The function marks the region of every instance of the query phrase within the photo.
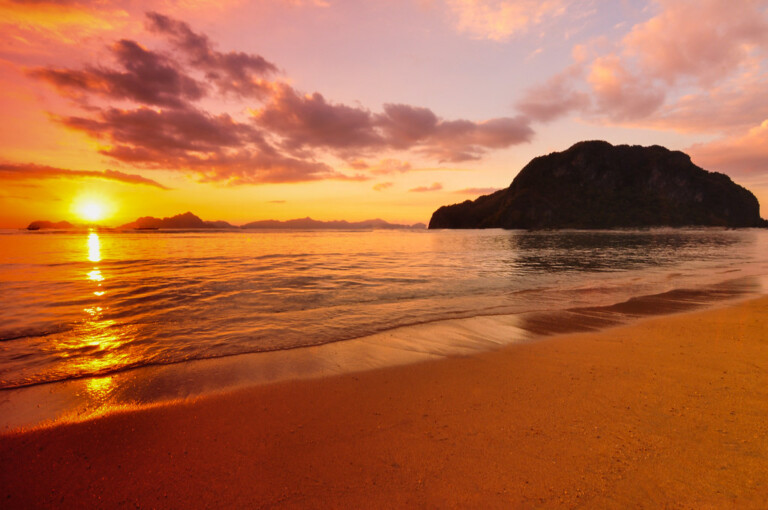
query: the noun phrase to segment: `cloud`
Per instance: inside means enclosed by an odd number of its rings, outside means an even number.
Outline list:
[[[43,165],[31,164],[22,164],[0,163],[0,180],[18,180],[41,179],[74,178],[95,178],[120,182],[126,184],[145,185],[154,187],[165,190],[170,189],[154,180],[139,175],[126,173],[113,170],[97,171],[83,170],[73,170]]]
[[[768,118],[759,125],[752,128],[745,134],[727,137],[707,143],[694,145],[686,150],[695,162],[705,168],[716,171],[724,171],[733,175],[751,176],[759,174],[768,175]]]
[[[576,80],[580,78],[583,72],[582,66],[576,64],[567,68],[562,72],[553,76],[544,83],[529,89],[516,104],[518,110],[533,120],[547,122],[554,120],[574,111],[586,109],[590,104],[590,99],[587,93],[577,90],[575,86]]]
[[[719,132],[752,126],[767,117],[763,91],[768,81],[764,60],[768,46],[768,3],[764,0],[747,0],[734,9],[732,3],[722,0],[655,0],[651,5],[656,9],[647,20],[635,25],[622,40],[612,43],[603,37],[574,47],[574,63],[545,82],[527,91],[517,103],[518,110],[537,121],[549,121],[573,113],[604,123],[643,128],[669,129],[690,132]]]
[[[442,190],[443,188],[442,184],[436,182],[429,186],[421,186],[410,189],[409,188],[409,192],[429,192]]]
[[[459,194],[476,195],[484,195],[493,193],[504,188],[498,188],[489,187],[485,188],[466,188],[454,191],[453,193]]]
[[[113,65],[92,65],[74,69],[56,67],[34,68],[28,74],[54,87],[60,94],[77,99],[84,113],[50,118],[69,129],[81,132],[100,142],[98,152],[132,167],[174,170],[196,175],[202,181],[242,184],[304,182],[322,179],[367,180],[372,175],[409,171],[410,164],[386,157],[390,151],[411,151],[436,160],[454,162],[479,159],[489,151],[527,142],[534,136],[526,116],[496,118],[478,122],[464,119],[444,120],[427,108],[402,104],[385,104],[380,112],[330,101],[318,92],[304,94],[283,81],[271,81],[278,70],[277,66],[258,55],[235,51],[220,52],[206,35],[193,31],[187,23],[153,12],[147,14],[147,29],[163,37],[172,50],[148,49],[136,41],[123,39],[110,46]],[[202,105],[233,95],[255,103],[244,120],[242,104],[235,113],[208,113]],[[349,167],[366,173],[346,176],[322,160],[331,156],[344,160]],[[380,163],[372,166],[360,158],[380,157]]]
[[[282,137],[281,146],[290,151],[297,151],[304,148],[320,148],[329,149],[339,153],[355,153],[360,151],[382,148],[385,143],[381,135],[376,131],[373,116],[370,112],[362,108],[330,103],[319,93],[301,95],[288,84],[277,84],[268,104],[261,108],[253,110],[253,118],[257,124]]]
[[[465,120],[443,120],[427,108],[401,104],[385,104],[382,113],[375,114],[364,108],[330,103],[319,93],[302,95],[287,84],[277,84],[270,102],[252,111],[254,121],[263,128],[282,137],[281,147],[296,154],[313,149],[325,149],[347,160],[382,150],[414,150],[441,161],[455,162],[478,159],[489,149],[499,149],[530,141],[534,133],[526,117],[498,118],[480,122]]]
[[[91,67],[81,70],[54,68],[38,68],[31,70],[29,74],[50,84],[65,95],[80,99],[87,98],[89,93],[113,99],[129,100],[144,104],[180,108],[189,101],[198,100],[204,96],[204,85],[183,73],[173,61],[155,52],[147,50],[137,43],[129,40],[120,40],[111,46],[111,51],[119,66],[119,70]]]
[[[455,20],[456,28],[461,32],[466,33],[475,38],[502,41],[520,33],[526,32],[530,28],[563,14],[571,2],[564,0],[446,0],[447,5]]]
[[[728,0],[655,0],[660,12],[645,23],[637,24],[624,39],[625,53],[638,59],[640,68],[644,74],[672,83],[687,76],[704,86],[711,85],[738,69],[740,65],[748,59],[755,48],[764,48],[768,41],[768,19],[766,15],[766,2],[762,0],[740,0],[737,9],[733,2]]]
[[[373,166],[368,165],[368,171],[373,174],[381,175],[401,173],[405,173],[414,169],[409,162],[391,158],[387,158],[381,160]]]
[[[237,122],[226,114],[214,115],[189,107],[182,110],[158,110],[143,107],[131,110],[111,108],[100,111],[93,117],[59,117],[59,122],[71,129],[84,132],[90,136],[108,142],[108,146],[99,152],[125,163],[144,167],[198,172],[206,182],[226,181],[231,184],[301,182],[329,178],[345,178],[323,163],[284,156],[264,140],[262,135],[253,125]]]
[[[124,9],[107,2],[93,1],[44,1],[6,0],[0,2],[0,25],[7,40],[17,36],[26,41],[32,38],[55,44],[77,44],[82,42],[83,38],[110,31],[123,24],[127,15]]]
[[[680,132],[711,133],[733,133],[744,132],[762,120],[768,118],[768,103],[765,99],[765,92],[768,88],[768,73],[759,73],[755,75],[737,75],[719,86],[687,94],[662,106],[655,114],[639,123],[643,127],[673,130]]]
[[[643,77],[631,73],[624,65],[621,59],[615,55],[609,55],[596,59],[592,64],[587,80],[592,89],[598,111],[616,121],[631,120],[646,117],[656,111],[665,102],[665,91],[657,87],[651,82]]]
[[[372,189],[376,191],[382,191],[389,188],[393,186],[395,184],[392,182],[382,182],[374,185]]]
[[[235,94],[244,97],[261,97],[267,93],[269,87],[263,78],[277,72],[277,66],[258,55],[232,51],[225,53],[213,49],[213,44],[207,36],[192,31],[188,24],[155,12],[148,12],[147,23],[149,30],[168,36],[177,49],[183,53],[192,67],[204,71],[206,80],[215,84],[222,92]]]

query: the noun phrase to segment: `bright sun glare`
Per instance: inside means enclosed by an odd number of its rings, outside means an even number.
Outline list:
[[[105,218],[107,211],[104,203],[93,199],[87,199],[79,202],[76,207],[76,213],[83,219],[91,222],[95,222]]]

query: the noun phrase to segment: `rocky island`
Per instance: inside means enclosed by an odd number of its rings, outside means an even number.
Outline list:
[[[565,151],[535,158],[525,166],[506,189],[458,204],[441,207],[432,214],[429,229],[451,228],[456,229],[488,228],[525,229],[548,229],[569,228],[588,229],[675,226],[767,227],[768,222],[760,217],[758,200],[750,191],[736,184],[727,175],[707,171],[695,165],[687,154],[657,146],[648,147],[621,145],[614,146],[604,141],[587,141],[577,143]]]
[[[237,228],[227,222],[223,221],[205,221],[189,211],[172,217],[156,218],[151,216],[141,217],[134,221],[118,227],[124,230],[129,229],[144,230],[167,229],[216,229]]]
[[[75,227],[74,225],[66,221],[55,222],[44,220],[37,220],[32,222],[27,226],[27,230],[31,230],[34,231],[44,229],[70,229]]]

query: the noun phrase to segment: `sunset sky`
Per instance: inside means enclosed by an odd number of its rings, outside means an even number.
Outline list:
[[[253,220],[298,218],[363,220],[378,217],[397,223],[427,222],[433,209],[505,187],[530,159],[588,139],[603,139],[615,144],[661,145],[688,152],[700,167],[726,173],[756,194],[768,214],[768,0],[214,0],[107,1],[91,0],[0,0],[0,182],[0,227],[22,227],[36,219],[82,221],[83,210],[100,203],[108,225],[120,225],[141,215],[168,216],[191,210],[206,220],[225,220],[238,224]]]

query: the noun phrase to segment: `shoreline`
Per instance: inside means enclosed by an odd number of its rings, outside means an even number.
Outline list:
[[[545,340],[551,336],[609,329],[649,317],[672,315],[698,309],[720,307],[766,293],[768,286],[767,277],[753,276],[725,281],[697,289],[679,289],[657,294],[633,297],[626,301],[610,305],[497,315],[482,315],[433,321],[398,327],[355,339],[290,349],[242,354],[162,365],[150,365],[93,377],[86,377],[0,390],[0,435],[31,428],[52,427],[65,423],[86,421],[118,411],[154,407],[264,385],[293,380],[305,380],[411,364],[457,356],[467,356],[500,349],[512,344]]]
[[[766,423],[768,419],[768,360],[768,297],[764,296],[708,309],[649,318],[599,331],[558,335],[539,341],[508,345],[496,350],[309,380],[285,381],[148,408],[113,413],[97,419],[0,436],[0,498],[7,508],[46,506],[251,506],[306,507],[327,506],[552,507],[597,506],[608,508],[635,506],[762,508],[768,504]]]

